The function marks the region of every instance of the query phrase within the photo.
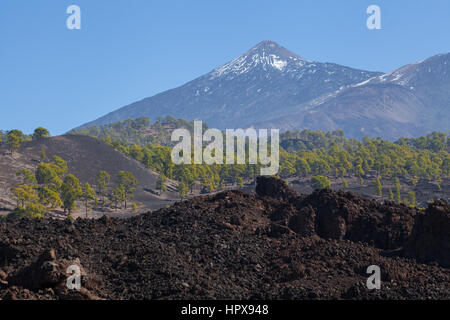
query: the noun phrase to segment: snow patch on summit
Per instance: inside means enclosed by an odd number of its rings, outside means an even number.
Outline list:
[[[287,65],[287,61],[279,59],[279,57],[274,55],[270,55],[271,59],[272,58],[270,62],[271,65],[281,71],[283,71],[284,67]]]
[[[275,70],[281,72],[290,72],[297,71],[312,62],[290,52],[279,46],[275,42],[265,41],[256,46],[243,55],[220,67],[215,69],[208,75],[210,80],[227,75],[230,80],[237,76],[247,73],[255,68],[259,68],[265,71]]]
[[[269,67],[276,69],[280,71],[284,71],[285,67],[288,65],[288,61],[283,59],[278,56],[274,54],[268,54],[265,52],[260,53],[256,53],[252,55],[245,55],[241,56],[226,64],[212,71],[211,78],[212,79],[223,76],[229,74],[239,75],[244,74],[248,72],[252,69],[256,67],[261,66],[265,71]]]

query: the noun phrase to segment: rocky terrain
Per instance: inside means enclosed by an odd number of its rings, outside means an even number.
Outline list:
[[[438,201],[421,211],[389,202],[381,203],[346,192],[326,190],[316,191],[309,195],[301,195],[290,189],[280,179],[259,177],[255,195],[233,190],[176,203],[172,206],[125,220],[104,217],[97,220],[32,220],[25,218],[9,217],[0,221],[0,298],[5,299],[450,299],[450,203]],[[67,266],[77,264],[82,270],[82,288],[79,292],[66,289]],[[381,289],[369,291],[366,286],[367,268],[371,265],[378,265],[381,270]]]

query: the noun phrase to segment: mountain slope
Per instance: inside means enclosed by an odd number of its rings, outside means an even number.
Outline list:
[[[83,126],[99,125],[142,116],[146,116],[153,120],[161,116],[169,115],[188,120],[200,119],[215,128],[235,128],[251,126],[256,122],[265,120],[283,115],[287,115],[298,111],[297,106],[343,87],[358,83],[380,75],[380,73],[358,70],[331,63],[320,63],[307,60],[289,51],[272,41],[263,41],[244,54],[230,62],[178,88],[172,89],[121,108]]]
[[[448,131],[450,123],[450,54],[441,54],[420,62],[408,65],[388,73],[348,87],[330,94],[310,103],[298,107],[300,111],[287,117],[283,116],[257,123],[256,127],[280,127],[284,129],[303,128],[327,130],[343,129],[348,136],[361,137],[365,135],[372,136],[379,136],[389,139],[395,139],[405,136],[416,136],[423,135],[435,130]]]
[[[158,174],[148,169],[138,162],[127,157],[110,146],[97,139],[86,136],[66,135],[26,142],[13,157],[5,152],[0,155],[0,208],[12,210],[15,205],[12,195],[11,190],[21,184],[20,178],[16,176],[16,172],[25,168],[34,172],[39,163],[39,152],[43,149],[50,160],[54,155],[63,158],[68,164],[69,172],[78,177],[82,183],[88,182],[95,186],[95,179],[99,171],[104,170],[110,174],[113,184],[115,180],[115,176],[120,170],[132,172],[138,180],[134,201],[143,203],[147,208],[153,209],[164,207],[170,203],[169,199],[178,200],[177,195],[172,192],[166,193],[164,199],[146,190],[155,189]]]

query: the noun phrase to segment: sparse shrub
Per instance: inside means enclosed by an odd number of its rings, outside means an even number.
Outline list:
[[[348,188],[348,184],[345,178],[343,176],[341,179],[342,181],[342,185],[343,183],[344,188]]]
[[[410,206],[409,200],[406,196],[403,201],[403,204],[407,206]]]
[[[39,154],[40,155],[40,159],[41,161],[45,161],[47,160],[47,156],[44,148],[42,147]]]
[[[13,214],[18,214],[29,217],[39,219],[43,218],[46,212],[46,207],[38,203],[27,203],[25,207],[19,206],[14,209]]]
[[[164,174],[160,174],[157,180],[156,185],[156,189],[161,191],[162,192],[167,192],[167,188],[165,184],[167,181],[167,179],[165,175]]]
[[[396,178],[395,179],[395,188],[397,203],[400,204],[401,202],[401,185],[398,177]]]
[[[236,179],[238,187],[241,189],[244,187],[244,182],[242,177],[237,177],[237,179]]]
[[[416,205],[416,195],[414,191],[410,191],[412,192],[408,192],[408,202],[410,207],[415,207]]]
[[[35,176],[30,170],[26,169],[19,170],[21,171],[16,172],[16,176],[21,176],[23,180],[23,183],[28,184],[33,184],[31,185],[37,184],[37,181]]]
[[[177,189],[179,196],[180,194],[181,199],[183,199],[188,196],[187,195],[189,190],[188,187],[185,182],[181,181],[182,182],[179,182]]]
[[[320,176],[314,176],[311,180],[311,186],[314,190],[318,190],[330,188],[331,184],[330,180],[327,177],[318,175]]]

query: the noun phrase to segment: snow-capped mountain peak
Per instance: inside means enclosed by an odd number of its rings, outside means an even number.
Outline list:
[[[414,83],[418,77],[423,77],[423,74],[439,74],[441,76],[446,74],[447,64],[450,63],[450,54],[439,54],[430,58],[414,63],[408,64],[399,68],[379,76],[367,80],[353,86],[357,87],[369,84],[394,84],[414,89]]]
[[[214,70],[211,75],[211,79],[212,79],[226,75],[239,75],[244,74],[255,68],[260,68],[265,71],[277,71],[281,72],[286,71],[287,68],[298,68],[302,67],[306,64],[312,62],[302,58],[296,54],[291,52],[279,45],[273,41],[267,40],[261,42],[242,55],[228,63]]]
[[[124,119],[146,116],[152,119],[168,115],[189,120],[200,119],[212,127],[221,129],[228,128],[246,128],[261,121],[298,112],[309,102],[340,89],[366,80],[381,75],[381,73],[355,69],[332,63],[325,63],[309,61],[277,44],[273,41],[262,41],[235,59],[177,88],[169,90],[126,106],[92,122],[86,125],[98,125]]]

